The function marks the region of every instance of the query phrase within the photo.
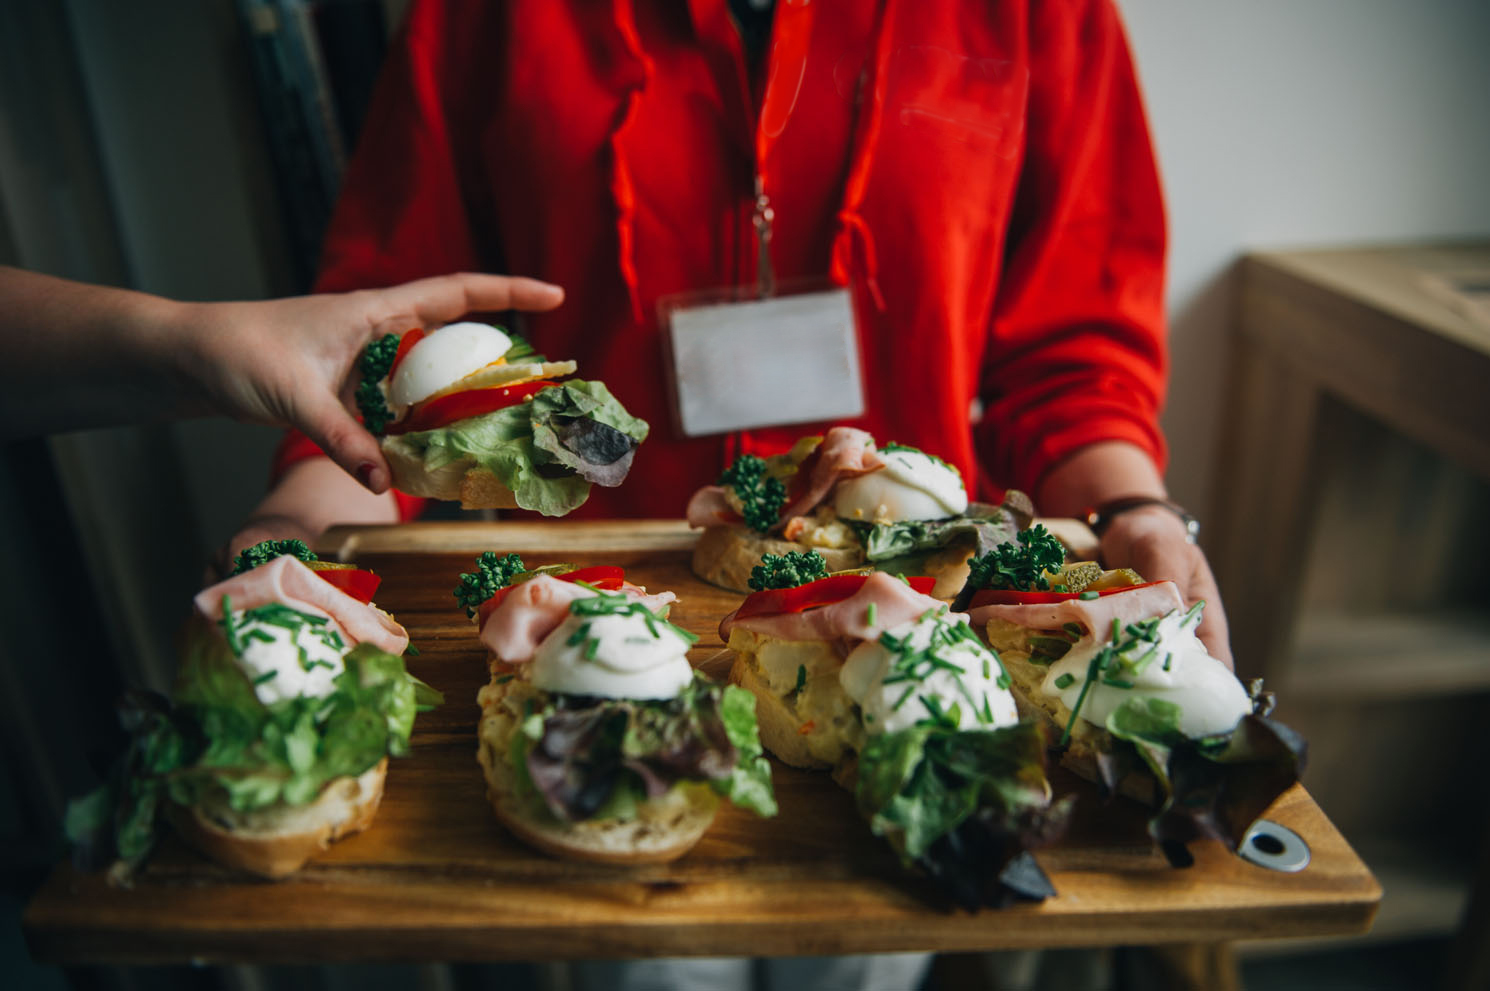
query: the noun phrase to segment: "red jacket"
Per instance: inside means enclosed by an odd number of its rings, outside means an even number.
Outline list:
[[[1164,445],[1157,423],[1166,370],[1162,307],[1165,230],[1160,188],[1129,53],[1110,0],[849,3],[844,0],[778,0],[771,47],[753,75],[724,0],[416,0],[382,75],[325,244],[320,290],[346,290],[464,269],[532,275],[566,287],[563,307],[531,318],[526,331],[544,353],[578,359],[581,377],[603,380],[630,411],[653,424],[626,485],[593,491],[583,516],[673,516],[739,452],[774,452],[824,424],[771,429],[726,437],[679,439],[670,421],[654,302],[670,292],[754,283],[756,256],[751,216],[757,172],[776,211],[773,254],[778,279],[827,276],[854,289],[869,412],[854,425],[947,458],[989,499],[1006,486],[1028,489],[1075,448],[1109,438],[1136,443],[1163,469]]]

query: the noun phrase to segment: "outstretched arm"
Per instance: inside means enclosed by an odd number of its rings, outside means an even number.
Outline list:
[[[138,292],[83,284],[0,266],[0,420],[5,437],[214,414],[245,421],[298,428],[318,443],[336,463],[374,493],[387,490],[390,475],[377,442],[350,413],[346,404],[357,381],[355,363],[366,343],[384,333],[446,322],[475,311],[551,309],[563,300],[562,289],[537,280],[484,274],[457,274],[423,279],[390,288],[257,302],[186,303]]]

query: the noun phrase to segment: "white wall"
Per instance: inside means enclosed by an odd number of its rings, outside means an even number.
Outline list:
[[[1490,235],[1490,3],[1481,0],[1119,0],[1134,48],[1167,190],[1170,227],[1170,287],[1174,373],[1165,424],[1172,446],[1170,485],[1176,498],[1201,510],[1211,505],[1214,444],[1220,430],[1233,280],[1226,276],[1233,262],[1249,249],[1334,243]]]

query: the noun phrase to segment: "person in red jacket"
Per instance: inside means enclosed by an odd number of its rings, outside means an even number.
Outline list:
[[[524,273],[565,287],[569,302],[523,327],[540,351],[578,359],[585,378],[602,379],[629,410],[654,424],[624,487],[595,490],[577,516],[679,517],[689,496],[742,453],[773,453],[827,425],[808,423],[685,439],[672,425],[657,302],[680,291],[755,285],[763,276],[757,225],[768,205],[774,217],[765,254],[777,280],[824,279],[852,290],[867,410],[852,425],[938,454],[959,468],[979,499],[997,501],[1006,486],[1029,491],[1043,515],[1082,515],[1105,504],[1102,550],[1106,563],[1177,581],[1189,599],[1208,599],[1202,636],[1215,654],[1230,660],[1219,594],[1185,516],[1165,500],[1165,445],[1157,421],[1168,371],[1163,309],[1165,222],[1159,181],[1129,52],[1112,0],[1009,0],[991,4],[778,2],[760,52],[748,52],[735,3],[724,0],[582,2],[578,0],[415,0],[380,80],[324,246],[320,291],[350,290],[455,270]],[[290,533],[312,535],[333,522],[388,521],[418,512],[417,502],[362,491],[301,438],[282,446],[275,487],[233,544]]]

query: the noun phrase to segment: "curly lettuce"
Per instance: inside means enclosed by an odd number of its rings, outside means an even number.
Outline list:
[[[752,695],[735,686],[721,686],[698,677],[674,700],[648,701],[550,695],[526,720],[508,752],[521,782],[561,821],[580,821],[598,816],[631,818],[639,801],[660,796],[680,782],[702,782],[735,804],[768,818],[777,812],[768,764],[759,741]]]
[[[131,737],[125,753],[107,784],[69,807],[64,826],[81,865],[92,870],[114,861],[116,877],[127,878],[152,847],[158,810],[165,800],[188,806],[221,801],[235,811],[248,812],[280,804],[299,805],[314,801],[326,784],[337,777],[361,775],[387,755],[406,756],[416,713],[440,704],[441,694],[407,673],[402,658],[362,643],[347,653],[331,694],[323,697],[296,697],[264,705],[223,638],[203,623],[189,628],[172,700],[148,692],[129,693],[120,705],[121,722]]]
[[[1047,739],[1041,727],[1028,723],[993,730],[963,731],[925,723],[913,728],[870,737],[859,758],[855,801],[874,832],[888,840],[906,864],[919,866],[958,904],[971,911],[984,904],[996,907],[1020,900],[1041,900],[1055,892],[1029,851],[1054,840],[1063,831],[1072,805],[1069,797],[1052,805],[1043,762]]]
[[[1187,737],[1179,729],[1179,706],[1160,699],[1132,698],[1109,715],[1105,727],[1113,742],[1110,746],[1098,748],[1098,768],[1103,787],[1113,793],[1122,779],[1132,771],[1146,769],[1158,781],[1160,806],[1148,823],[1149,832],[1174,867],[1186,867],[1194,863],[1187,844],[1202,837],[1219,840],[1235,851],[1253,822],[1288,788],[1300,779],[1307,760],[1307,743],[1300,734],[1283,724],[1265,717],[1272,703],[1256,681],[1251,685],[1257,711],[1244,717],[1232,731],[1198,739]]]

